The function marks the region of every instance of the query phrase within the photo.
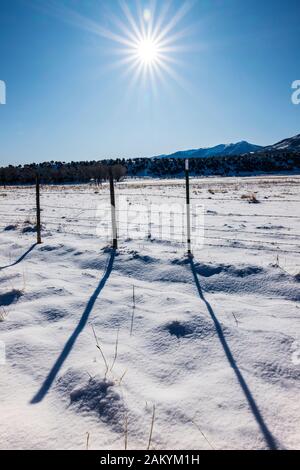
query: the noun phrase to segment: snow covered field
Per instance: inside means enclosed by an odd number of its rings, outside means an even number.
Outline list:
[[[0,192],[0,417],[0,448],[8,449],[124,449],[126,439],[130,450],[148,448],[153,411],[155,406],[154,424],[150,447],[157,449],[300,449],[300,359],[300,255],[300,176],[191,179],[191,195],[194,201],[204,205],[205,246],[196,245],[193,260],[187,258],[185,245],[176,240],[159,240],[145,213],[146,236],[136,239],[133,226],[120,241],[119,250],[115,253],[108,248],[109,244],[96,230],[102,203],[109,201],[108,187],[97,188],[86,186],[43,187],[41,195],[43,234],[43,245],[35,246],[34,188],[2,188]],[[156,204],[184,203],[185,189],[183,180],[137,180],[118,184],[116,191],[135,203]]]

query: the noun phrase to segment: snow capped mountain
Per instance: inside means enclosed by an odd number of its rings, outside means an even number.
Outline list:
[[[273,145],[267,146],[265,147],[253,144],[246,141],[242,141],[235,143],[227,144],[222,144],[208,148],[202,148],[183,151],[179,151],[169,155],[160,155],[153,158],[176,158],[180,159],[189,158],[206,158],[216,156],[235,156],[263,151],[274,152],[278,151],[299,152],[300,150],[300,134],[293,137],[285,139]]]
[[[290,138],[285,139],[271,146],[266,147],[265,149],[268,150],[273,151],[271,150],[278,151],[300,151],[300,134]]]
[[[203,148],[191,150],[184,151],[180,151],[170,155],[164,155],[157,158],[205,158],[213,156],[222,156],[239,155],[259,151],[263,149],[263,147],[257,145],[251,144],[245,141],[235,143],[227,144],[222,144],[209,148]]]

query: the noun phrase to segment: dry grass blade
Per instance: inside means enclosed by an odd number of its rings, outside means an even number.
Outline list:
[[[128,415],[127,411],[125,415],[124,432],[124,447],[126,451],[128,447]]]
[[[235,320],[237,326],[239,326],[239,322],[236,317],[236,316],[233,312],[232,314]]]
[[[2,308],[2,312],[0,312],[0,322],[1,322],[5,321],[6,317],[7,319],[8,313],[2,305],[1,310]]]
[[[156,409],[154,404],[153,406],[152,418],[151,425],[151,426],[149,438],[147,450],[149,450],[151,446],[152,439],[154,426],[155,418],[155,413]]]
[[[109,369],[108,364],[105,357],[103,352],[101,348],[97,337],[94,328],[92,324],[92,328],[96,343],[96,345],[100,352],[105,365],[106,372],[105,373],[105,379],[107,375]]]
[[[91,433],[87,432],[86,446],[86,450],[89,450],[89,446],[90,434]]]
[[[131,337],[133,333],[134,319],[135,313],[135,309],[133,308],[132,312],[131,323],[130,331],[130,335]]]
[[[212,450],[216,450],[215,448],[208,439],[204,433],[201,429],[199,425],[192,419],[192,422],[196,427],[206,441],[209,445]]]
[[[111,366],[110,370],[111,372],[116,362],[118,354],[118,349],[119,337],[119,333],[120,327],[118,327],[117,336],[115,346],[115,352],[113,362]]]
[[[121,384],[127,372],[127,368],[122,375],[119,380],[119,386],[121,386]]]
[[[135,301],[135,287],[133,284],[133,289],[132,304],[133,302],[132,311],[131,323],[130,332],[130,336],[132,336],[133,332],[134,320],[136,304]]]

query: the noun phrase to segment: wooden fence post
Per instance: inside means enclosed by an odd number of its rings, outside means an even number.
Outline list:
[[[190,256],[192,255],[191,246],[191,223],[190,202],[190,198],[189,177],[189,161],[187,158],[185,161],[185,168],[186,188],[186,206],[187,226],[187,237],[188,255]]]
[[[38,173],[36,176],[36,218],[37,238],[37,244],[41,244],[42,243],[41,238],[41,222],[40,211],[41,213],[40,206],[40,178]]]
[[[114,251],[118,249],[117,231],[116,212],[115,196],[114,187],[114,180],[111,166],[109,169],[110,193],[111,205],[112,232],[113,246]]]

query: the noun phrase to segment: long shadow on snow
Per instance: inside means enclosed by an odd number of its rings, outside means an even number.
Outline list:
[[[109,261],[107,266],[103,277],[88,302],[80,320],[76,328],[68,340],[63,349],[60,355],[53,366],[44,382],[39,390],[29,403],[36,404],[42,401],[48,392],[54,381],[60,369],[67,358],[73,347],[78,337],[86,325],[87,321],[96,301],[98,297],[105,285],[112,271],[114,261],[115,257],[115,250],[113,250],[110,255]]]
[[[0,266],[0,271],[5,269],[11,267],[15,266],[22,262],[25,258],[37,245],[37,243],[35,243],[18,259],[13,263],[12,264],[1,267]]]
[[[227,359],[235,374],[242,390],[247,400],[249,406],[256,420],[270,450],[277,450],[277,444],[275,439],[270,432],[258,407],[246,382],[236,363],[229,346],[226,340],[221,326],[210,304],[204,296],[193,260],[194,259],[190,258],[190,263],[193,276],[200,298],[205,304],[210,315],[213,321],[220,341],[227,358]]]

